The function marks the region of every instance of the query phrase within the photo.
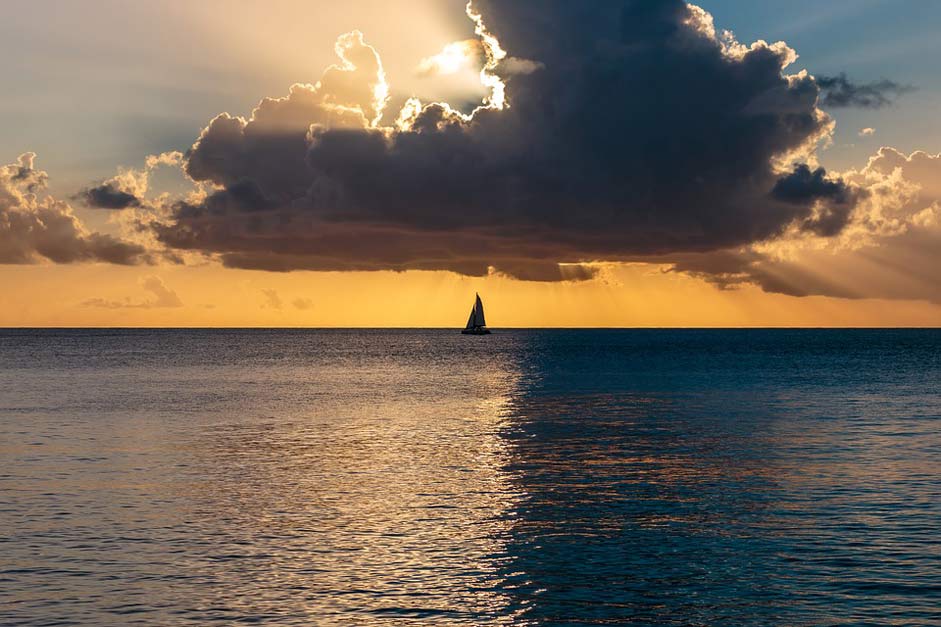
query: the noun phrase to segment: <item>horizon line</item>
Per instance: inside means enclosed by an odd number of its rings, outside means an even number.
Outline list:
[[[941,330],[941,325],[933,326],[921,325],[874,326],[831,325],[827,326],[793,325],[717,326],[651,326],[521,326],[487,327],[494,331],[559,330]],[[462,328],[451,326],[268,326],[96,326],[25,326],[0,326],[0,331],[23,330],[306,330],[310,331],[353,330],[372,330],[401,331],[418,330],[453,331],[458,332]]]

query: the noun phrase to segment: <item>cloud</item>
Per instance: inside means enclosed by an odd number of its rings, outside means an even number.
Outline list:
[[[155,298],[152,302],[152,306],[157,307],[182,307],[182,302],[175,292],[166,287],[160,278],[155,276],[145,277],[142,285],[145,290],[151,292]]]
[[[257,106],[249,120],[223,113],[210,122],[186,157],[185,166],[187,174],[195,180],[207,182],[226,187],[212,199],[220,212],[230,200],[237,200],[241,191],[256,190],[270,202],[271,207],[283,207],[307,192],[312,183],[311,172],[303,157],[309,146],[312,128],[366,128],[376,123],[382,114],[388,95],[383,68],[376,52],[364,43],[362,34],[354,31],[338,39],[336,50],[342,62],[329,68],[315,85],[294,84],[286,98],[266,98]],[[299,160],[289,158],[297,154],[302,155]]]
[[[45,193],[48,175],[34,167],[35,153],[25,153],[19,157],[17,163],[0,166],[0,264],[30,264],[48,261],[56,263],[101,262],[128,265],[150,262],[151,258],[144,247],[107,234],[88,231],[73,213],[71,207],[66,203],[55,199]]]
[[[870,159],[865,169],[845,173],[846,180],[868,190],[865,198],[861,199],[847,226],[837,238],[824,239],[799,235],[770,244],[739,249],[687,255],[672,260],[672,271],[685,273],[702,278],[724,289],[733,289],[743,285],[757,285],[766,291],[798,296],[816,295],[849,298],[911,299],[941,303],[941,191],[941,156],[918,152],[906,155],[893,148],[884,147]]]
[[[778,237],[794,226],[822,234],[840,232],[859,197],[849,183],[804,163],[833,128],[832,119],[817,107],[820,85],[807,72],[785,73],[797,55],[782,42],[741,45],[729,33],[718,34],[708,13],[678,0],[600,2],[476,0],[471,10],[485,64],[480,76],[490,95],[474,112],[462,113],[445,103],[407,102],[393,127],[381,127],[388,90],[379,55],[357,31],[341,37],[336,49],[341,60],[314,85],[294,85],[283,99],[264,98],[247,120],[224,113],[212,120],[185,157],[186,173],[196,181],[216,188],[202,200],[178,203],[170,217],[153,226],[158,240],[168,247],[218,257],[226,266],[270,270],[448,270],[477,277],[495,273],[531,280],[582,280],[594,276],[592,262],[728,249]]]
[[[859,137],[865,137],[872,136],[876,133],[876,129],[871,127],[862,128],[859,132]]]
[[[178,308],[183,306],[183,302],[173,290],[169,289],[158,276],[146,276],[140,282],[142,288],[153,295],[152,299],[141,301],[134,301],[128,297],[121,301],[98,298],[89,299],[83,302],[81,306],[110,309],[143,309],[166,308]]]
[[[283,307],[283,302],[277,291],[273,289],[262,289],[262,292],[265,298],[265,303],[263,307],[277,310],[281,310]]]
[[[855,83],[849,80],[846,74],[842,73],[836,76],[819,76],[816,80],[822,91],[821,96],[821,104],[825,107],[831,108],[852,107],[875,109],[883,108],[892,105],[901,96],[916,90],[913,86],[900,84],[890,80],[883,80],[863,84]]]
[[[143,206],[145,202],[145,195],[148,191],[150,175],[157,168],[161,166],[177,166],[181,164],[183,159],[182,153],[175,151],[146,157],[144,169],[121,169],[116,176],[99,184],[83,189],[73,199],[83,202],[87,207],[114,210],[118,210]]]
[[[112,183],[103,183],[103,184],[83,190],[78,197],[90,207],[106,209],[122,209],[134,206],[140,206],[140,201],[138,197],[131,193],[126,192],[119,189]]]
[[[515,57],[510,57],[503,59],[500,63],[500,72],[506,76],[530,74],[544,68],[544,64],[539,62],[527,59],[522,59]]]
[[[778,180],[772,191],[772,196],[778,200],[803,206],[816,202],[814,213],[796,223],[800,230],[813,232],[818,235],[829,237],[838,234],[847,223],[850,211],[855,207],[857,195],[861,193],[853,190],[842,180],[829,180],[823,167],[812,170],[804,163],[795,168],[794,172]]]
[[[313,308],[313,301],[309,299],[305,298],[296,298],[292,303],[295,308],[299,310],[305,311]]]

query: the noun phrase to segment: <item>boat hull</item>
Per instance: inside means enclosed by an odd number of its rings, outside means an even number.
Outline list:
[[[479,328],[465,329],[460,332],[465,335],[487,335],[492,334],[490,330],[486,328],[478,327]]]

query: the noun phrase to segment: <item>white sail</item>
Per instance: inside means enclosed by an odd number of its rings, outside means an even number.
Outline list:
[[[481,327],[485,327],[486,323],[484,313],[482,302],[479,296],[477,294],[475,307],[474,311],[474,315],[475,325]]]

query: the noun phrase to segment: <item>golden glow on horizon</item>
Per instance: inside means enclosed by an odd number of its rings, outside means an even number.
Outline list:
[[[850,300],[821,297],[800,298],[766,293],[752,286],[736,290],[721,290],[700,280],[653,266],[629,265],[607,268],[601,280],[579,283],[527,283],[499,277],[469,278],[443,272],[310,273],[300,272],[283,274],[227,269],[212,265],[141,268],[100,265],[48,266],[0,266],[0,326],[305,327],[462,327],[474,292],[481,292],[492,327],[712,327],[941,326],[941,305],[918,301]],[[163,287],[179,299],[178,307],[169,292],[160,297],[145,287],[150,277],[157,277]]]

